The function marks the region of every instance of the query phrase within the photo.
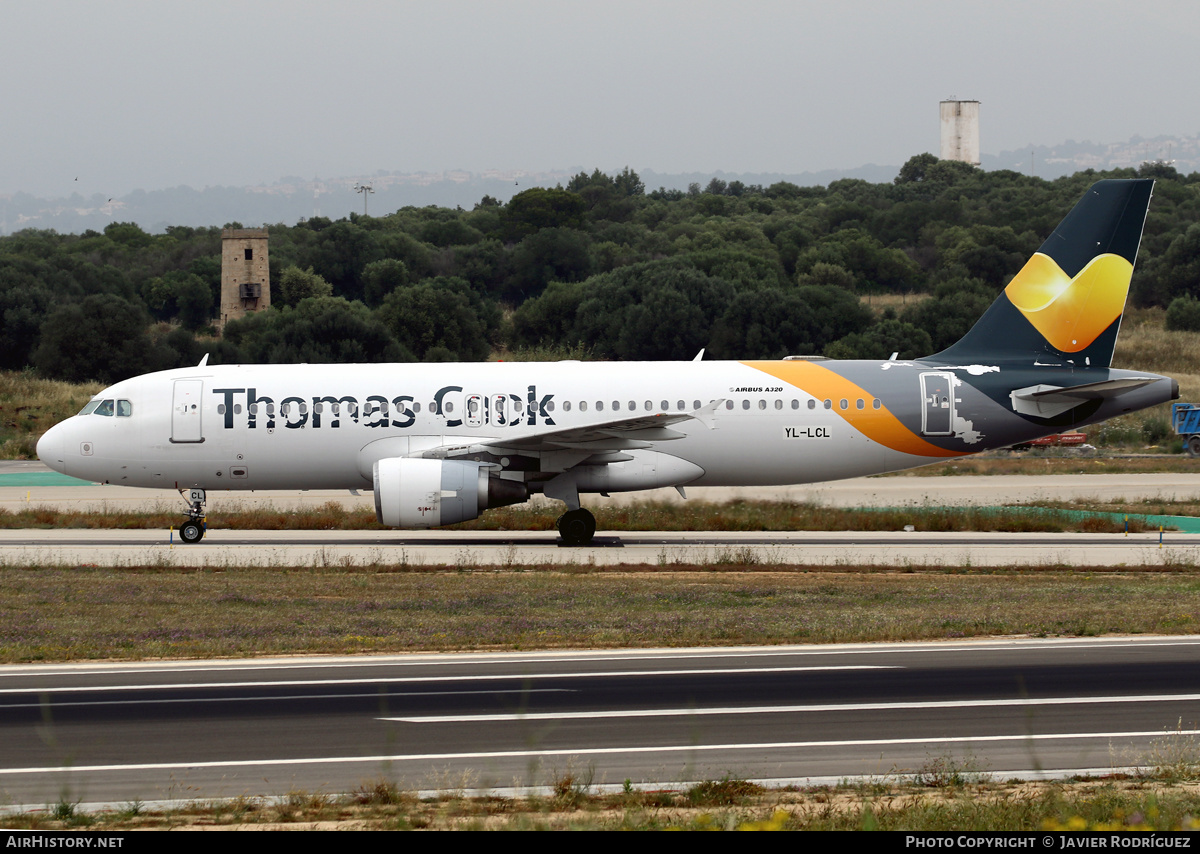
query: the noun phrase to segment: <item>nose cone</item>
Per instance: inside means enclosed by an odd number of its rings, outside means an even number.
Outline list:
[[[39,459],[50,468],[61,473],[66,474],[65,436],[66,432],[64,424],[59,424],[47,431],[38,441],[36,450]]]

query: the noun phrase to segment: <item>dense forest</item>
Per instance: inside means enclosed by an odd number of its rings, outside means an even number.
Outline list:
[[[0,239],[0,368],[33,370],[49,378],[110,382],[147,371],[194,364],[207,352],[212,363],[484,360],[494,355],[620,359],[691,359],[703,347],[712,358],[769,358],[792,354],[822,354],[843,358],[909,357],[934,352],[960,338],[1091,183],[1102,177],[1153,177],[1157,182],[1132,287],[1133,304],[1166,306],[1173,327],[1200,330],[1200,173],[1183,176],[1164,163],[1104,173],[1086,171],[1051,182],[1009,171],[989,171],[923,154],[910,159],[890,184],[841,179],[823,187],[713,181],[684,190],[647,191],[636,172],[578,174],[563,187],[526,189],[503,206],[486,195],[472,210],[409,206],[387,215],[269,225],[272,308],[229,324],[220,338],[210,326],[219,304],[221,228],[171,227],[159,235],[120,221],[79,235],[28,229]]]

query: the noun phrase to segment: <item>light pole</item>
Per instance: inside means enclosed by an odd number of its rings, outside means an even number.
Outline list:
[[[361,193],[363,195],[364,203],[364,216],[367,216],[367,208],[368,204],[367,195],[374,192],[373,188],[371,184],[356,184],[354,188],[355,192]]]

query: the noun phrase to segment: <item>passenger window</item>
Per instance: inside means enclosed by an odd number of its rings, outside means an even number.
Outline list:
[[[604,403],[601,401],[597,401],[596,404],[596,411],[603,411],[604,407]]]
[[[858,399],[856,404],[858,409],[863,410],[865,406],[865,403],[863,399]]]
[[[783,407],[783,402],[780,398],[775,401],[775,409],[780,411]]]
[[[217,414],[224,415],[226,411],[225,403],[217,404]]]
[[[582,400],[579,404],[580,412],[587,412],[587,402]]]
[[[848,409],[848,399],[840,399],[840,407],[842,411]]]
[[[678,404],[678,410],[682,411],[686,408],[685,401],[679,399]]]
[[[546,402],[545,407],[548,412],[553,412],[555,409],[555,403],[552,399],[551,401]]]
[[[693,410],[697,410],[701,408],[701,401],[699,400],[694,400],[693,403]]]
[[[620,402],[618,401],[613,401],[612,406],[613,411],[619,411],[620,409]]]
[[[761,410],[765,410],[766,408],[766,401],[764,400],[760,400],[758,404],[758,408]]]
[[[569,412],[572,407],[571,401],[564,401],[563,405],[564,411]]]
[[[644,405],[645,411],[652,411],[653,407],[652,401],[646,400]]]
[[[662,399],[661,404],[661,409],[665,411],[670,409],[668,401]]]
[[[731,411],[734,407],[734,402],[731,400],[726,400],[726,409]]]
[[[873,408],[877,410],[881,408],[881,401],[878,399],[873,399],[872,404]]]
[[[816,399],[810,399],[807,403],[808,409],[813,410],[816,408]]]
[[[750,407],[750,402],[747,398],[742,401],[742,406],[743,410],[748,410]]]
[[[830,399],[825,399],[823,402],[823,408],[829,411],[832,407],[832,403]]]

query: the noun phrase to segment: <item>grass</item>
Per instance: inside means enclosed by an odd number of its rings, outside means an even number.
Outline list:
[[[77,413],[103,386],[96,384],[77,384],[41,379],[28,372],[0,371],[0,459],[36,459],[36,441],[47,429],[62,420]]]
[[[250,798],[177,804],[168,809],[118,809],[61,817],[53,809],[7,815],[4,825],[11,829],[55,830],[87,826],[91,832],[218,827],[291,830],[476,829],[501,830],[876,830],[935,831],[1194,830],[1200,809],[1200,792],[1195,775],[1185,780],[1161,778],[1149,773],[1080,780],[1031,783],[967,777],[931,782],[901,768],[891,775],[866,783],[772,789],[731,777],[688,785],[644,790],[627,785],[615,792],[580,791],[573,781],[551,780],[545,790],[514,797],[456,792],[430,798],[404,791],[388,780],[370,781],[344,796],[294,790],[281,798]]]
[[[691,501],[684,504],[648,501],[621,506],[608,506],[595,509],[598,530],[641,531],[897,531],[911,525],[918,531],[1083,532],[1115,533],[1124,529],[1118,522],[1101,518],[1083,518],[1051,505],[1024,507],[923,506],[896,508],[835,508],[812,503],[740,500],[724,503]],[[207,518],[208,528],[234,530],[387,530],[377,523],[373,509],[349,508],[335,501],[317,507],[286,510],[269,507],[212,511]],[[163,529],[178,525],[182,517],[180,507],[166,507],[152,512],[132,511],[87,512],[34,505],[26,509],[12,510],[0,507],[0,529],[63,528],[115,529]],[[539,502],[495,509],[474,520],[451,526],[447,530],[483,530],[552,531],[561,509]],[[1126,505],[1106,504],[1105,512],[1166,512],[1120,508]],[[1130,531],[1146,530],[1138,520],[1131,520]],[[1076,504],[1061,507],[1066,510],[1088,509],[1086,505]]]
[[[589,361],[595,358],[590,347],[581,342],[577,342],[573,344],[557,344],[529,346],[520,347],[514,350],[505,349],[493,354],[492,360],[497,361],[532,362],[549,362],[570,360],[583,361]]]
[[[1188,634],[1200,631],[1200,572],[1189,566],[982,571],[959,567],[909,567],[899,572],[850,567],[702,566],[669,564],[661,567],[546,567],[454,569],[406,566],[304,568],[0,567],[0,661],[7,663],[101,659],[194,658],[324,653],[343,654],[430,651],[602,648],[893,641],[1010,635],[1091,636],[1110,634]]]
[[[1176,379],[1180,387],[1180,401],[1200,401],[1200,335],[1189,332],[1165,330],[1165,310],[1158,308],[1126,310],[1113,360],[1113,367],[1163,374]],[[1131,447],[1148,444],[1183,449],[1170,430],[1171,403],[1167,403],[1142,412],[1113,419],[1097,430],[1097,439],[1112,446]]]
[[[1169,453],[1163,447],[1163,453],[1149,453],[1122,455],[1107,453],[1084,455],[1073,451],[1034,450],[1023,452],[1001,452],[968,457],[908,470],[886,474],[878,477],[911,477],[1013,475],[1145,474],[1158,473],[1179,473],[1194,474],[1200,472],[1200,462],[1181,454]]]
[[[877,316],[882,314],[885,310],[890,308],[898,314],[907,308],[918,304],[933,297],[930,293],[904,293],[898,294],[894,293],[872,294],[859,295],[859,301],[868,308]]]

